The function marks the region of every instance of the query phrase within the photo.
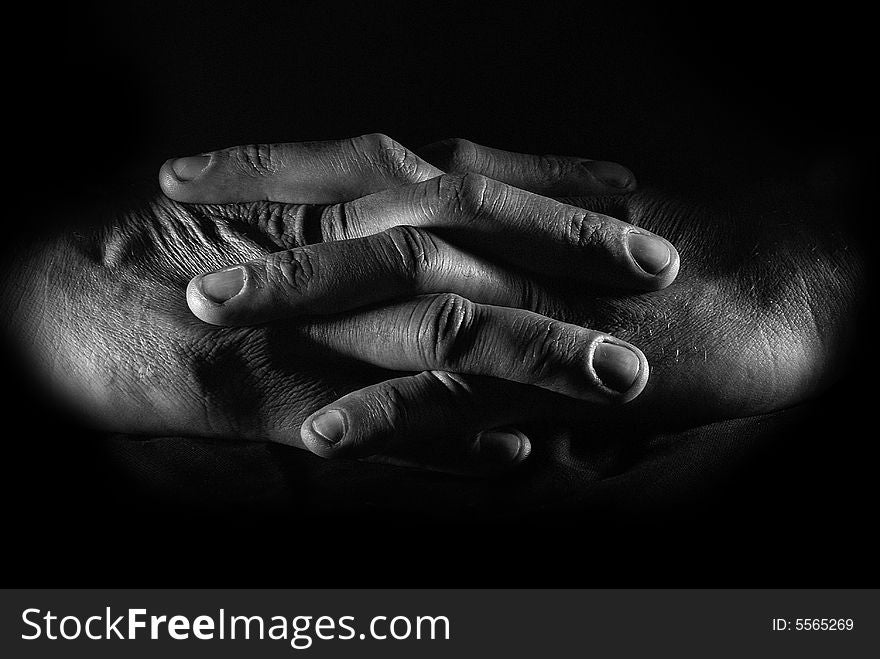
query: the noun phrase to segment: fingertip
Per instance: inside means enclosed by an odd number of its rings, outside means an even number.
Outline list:
[[[238,266],[211,273],[200,274],[192,278],[187,286],[186,293],[187,304],[194,315],[204,322],[216,325],[232,325],[238,310],[226,306],[227,302],[240,294],[245,289],[248,277],[245,268]]]
[[[532,447],[529,439],[524,433],[512,428],[486,430],[478,434],[476,440],[476,456],[479,463],[487,468],[495,470],[506,470],[523,463],[531,453]]]
[[[191,312],[202,321],[212,324],[216,324],[214,310],[215,304],[210,302],[204,295],[201,289],[201,282],[203,275],[198,275],[191,279],[187,286],[186,293],[187,304]]]
[[[211,155],[198,155],[170,159],[165,162],[160,169],[159,176],[159,185],[165,195],[179,201],[193,201],[191,184],[203,176],[211,162]]]
[[[648,380],[650,370],[647,358],[640,349],[630,344],[610,336],[604,336],[592,349],[589,362],[592,373],[598,383],[601,390],[608,396],[607,401],[613,404],[622,404],[630,402],[641,394]]]
[[[187,182],[195,180],[204,173],[211,161],[211,156],[207,155],[197,155],[178,158],[171,161],[171,168],[173,173],[180,181]]]
[[[165,195],[173,199],[178,199],[180,190],[182,185],[181,181],[175,175],[172,164],[174,159],[170,159],[165,161],[161,167],[159,173],[159,182],[160,188]]]
[[[674,245],[669,241],[659,236],[638,230],[626,232],[626,249],[636,273],[640,275],[639,279],[647,290],[660,290],[670,285],[675,279],[678,273],[680,265],[680,256]]]
[[[343,456],[348,445],[345,440],[351,426],[346,411],[338,408],[320,410],[307,418],[301,426],[300,433],[302,441],[307,449],[323,458],[335,458]]]
[[[648,290],[661,290],[671,285],[677,277],[680,267],[680,256],[677,250],[673,244],[667,240],[661,237],[655,237],[665,244],[668,250],[668,259],[665,264],[654,274],[650,277],[649,281]]]
[[[628,193],[634,191],[637,186],[636,178],[632,171],[618,163],[607,161],[592,160],[582,162],[583,166],[592,178],[605,192],[620,193]]]
[[[679,272],[680,266],[680,255],[674,246],[666,241],[669,245],[671,254],[669,264],[656,276],[657,290],[667,287],[674,282]]]

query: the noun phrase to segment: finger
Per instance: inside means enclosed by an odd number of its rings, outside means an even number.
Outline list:
[[[307,345],[319,345],[338,356],[353,358],[376,366],[399,371],[443,370],[466,374],[490,376],[539,387],[577,399],[606,404],[628,402],[640,394],[648,378],[648,361],[638,348],[609,335],[551,319],[529,311],[474,303],[457,294],[423,296],[397,304],[324,319],[315,317],[299,326]]]
[[[301,428],[301,436],[306,448],[324,457],[361,457],[382,454],[384,460],[407,464],[420,463],[455,471],[503,470],[522,463],[532,450],[529,439],[522,432],[498,429],[528,418],[532,412],[533,393],[531,388],[479,377],[468,377],[440,371],[430,371],[390,380],[355,391],[320,409],[306,419]]]
[[[167,196],[178,201],[192,203],[222,203],[260,201],[319,204],[336,203],[354,199],[384,189],[396,187],[438,176],[441,172],[401,145],[385,135],[371,134],[349,139],[329,141],[237,146],[209,153],[166,161],[160,171],[160,186]]]
[[[187,289],[187,301],[193,313],[205,322],[225,326],[253,325],[290,316],[339,313],[370,305],[422,294],[452,292],[479,303],[520,308],[552,308],[565,303],[546,287],[506,268],[458,249],[427,231],[409,226],[398,226],[373,236],[331,243],[321,243],[272,254],[268,257],[193,278]]]
[[[425,160],[446,173],[457,174],[474,173],[483,175],[521,189],[547,196],[566,196],[616,194],[631,192],[636,189],[636,178],[630,170],[617,163],[566,156],[525,154],[505,151],[479,145],[464,139],[454,138],[437,142],[417,149],[416,153]]]
[[[321,233],[325,242],[371,235],[397,225],[410,225],[429,229],[465,249],[487,253],[498,260],[542,274],[573,279],[611,288],[633,290],[656,290],[669,285],[678,273],[679,254],[668,241],[647,231],[606,215],[599,214],[518,189],[478,174],[441,176],[403,188],[381,192],[328,209],[321,217]]]
[[[532,442],[524,432],[511,426],[480,431],[473,437],[459,437],[459,430],[455,428],[441,434],[436,445],[423,442],[416,442],[408,444],[399,443],[391,450],[364,458],[369,462],[465,476],[484,476],[508,473],[526,461],[531,454]],[[463,457],[461,451],[449,450],[449,445],[469,447]]]

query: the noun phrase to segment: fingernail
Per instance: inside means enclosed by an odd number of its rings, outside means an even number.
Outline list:
[[[628,238],[629,251],[638,265],[646,272],[653,275],[657,275],[667,267],[671,260],[671,252],[667,243],[658,237],[630,232]]]
[[[209,156],[198,155],[198,156],[185,157],[174,160],[171,166],[175,174],[180,180],[187,181],[194,179],[206,168],[210,160]]]
[[[207,298],[216,303],[222,303],[230,299],[236,295],[242,290],[244,282],[244,278],[242,270],[239,266],[234,268],[207,274],[202,277],[200,284],[201,291]]]
[[[639,357],[630,349],[614,344],[604,342],[597,345],[594,351],[592,362],[593,367],[602,383],[609,388],[618,392],[626,392],[633,384],[639,373],[640,367]]]
[[[626,168],[616,163],[604,161],[586,161],[584,166],[594,177],[609,186],[620,189],[625,189],[631,187],[635,181],[633,174]]]
[[[312,420],[311,424],[313,431],[319,435],[331,444],[337,444],[344,436],[346,429],[345,418],[341,412],[337,410],[330,410],[319,415]]]
[[[517,434],[507,431],[494,430],[482,432],[479,436],[479,454],[481,459],[496,464],[505,464],[513,462],[518,458],[524,447],[522,438]]]

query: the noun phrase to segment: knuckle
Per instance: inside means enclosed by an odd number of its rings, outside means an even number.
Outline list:
[[[381,156],[384,151],[393,151],[403,148],[396,140],[382,133],[370,133],[353,138],[352,142],[356,151],[369,161],[377,161]]]
[[[307,205],[293,205],[276,202],[261,201],[245,204],[240,204],[233,207],[238,213],[238,217],[257,229],[260,235],[266,237],[272,244],[285,249],[290,249],[304,245],[307,241],[306,229],[310,222],[310,215],[314,208]]]
[[[563,371],[574,370],[578,375],[587,372],[585,352],[587,346],[586,342],[579,341],[577,336],[563,328],[559,323],[552,321],[545,321],[536,324],[531,329],[531,337],[523,342],[520,361],[524,369],[535,381],[540,382],[553,373]]]
[[[606,245],[610,242],[614,232],[611,226],[598,215],[587,211],[575,213],[569,217],[566,228],[566,236],[570,244],[580,248],[598,248]]]
[[[401,225],[389,229],[385,233],[390,243],[390,253],[395,265],[394,271],[401,273],[403,278],[414,283],[419,282],[423,274],[429,270],[438,252],[438,248],[433,238],[427,231],[408,225]]]
[[[559,158],[551,156],[541,155],[537,160],[535,173],[540,181],[545,185],[549,185],[558,182],[564,177],[565,171]]]
[[[315,277],[315,265],[308,250],[298,249],[270,254],[265,261],[265,266],[267,281],[271,284],[279,285],[285,289],[291,289],[299,294],[305,292]]]
[[[369,133],[353,138],[354,144],[360,152],[366,155],[377,153],[385,146],[396,144],[395,140],[387,135],[382,133]]]
[[[320,218],[320,238],[322,242],[328,242],[346,239],[353,236],[349,236],[349,219],[352,209],[344,203],[340,203],[322,207]]]
[[[423,179],[423,172],[424,166],[420,158],[408,149],[392,138],[382,133],[374,133],[359,137],[358,150],[362,152],[370,163],[379,170],[385,172],[390,178],[408,183],[416,182]]]
[[[417,342],[421,350],[425,364],[449,367],[459,363],[464,355],[472,348],[474,342],[475,320],[475,307],[473,303],[458,295],[450,293],[433,297],[426,307],[418,327]]]
[[[373,412],[372,416],[377,419],[385,432],[390,432],[407,428],[409,424],[407,398],[395,383],[387,381],[375,386],[373,390],[372,403]]]
[[[473,388],[465,375],[441,370],[431,370],[423,372],[425,376],[438,385],[438,392],[443,394],[454,400],[471,399],[474,394]]]
[[[479,174],[471,173],[463,174],[446,174],[439,177],[437,194],[440,212],[456,213],[472,219],[482,215],[487,206],[489,187],[489,179]]]
[[[448,154],[444,169],[452,173],[463,173],[477,170],[479,152],[476,144],[468,140],[461,138],[450,138],[445,140],[441,143],[444,149]]]
[[[270,176],[276,174],[281,167],[281,161],[274,145],[268,144],[251,144],[235,147],[230,153],[230,157],[233,164],[242,173],[249,176],[258,177]]]

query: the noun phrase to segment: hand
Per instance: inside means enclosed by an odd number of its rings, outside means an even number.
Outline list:
[[[183,301],[182,288],[194,273],[253,258],[306,241],[306,233],[320,227],[309,213],[323,213],[323,220],[333,219],[333,208],[287,207],[268,203],[228,206],[185,206],[162,199],[149,199],[97,228],[43,243],[24,260],[15,284],[18,294],[3,301],[19,306],[15,319],[17,335],[33,337],[33,351],[64,398],[105,428],[126,432],[268,439],[298,444],[298,426],[307,413],[335,399],[339,393],[384,378],[373,369],[346,362],[344,370],[316,350],[313,340],[327,334],[324,346],[335,347],[352,329],[344,322],[333,332],[334,322],[223,330],[209,328],[189,315]],[[442,409],[446,399],[471,397],[480,402],[458,419],[461,442],[443,445],[438,461],[467,466],[506,465],[525,456],[529,441],[520,435],[476,434],[501,424],[489,412],[503,407],[493,398],[495,380],[472,376],[464,384],[455,376],[429,371],[407,382],[438,394],[433,397]],[[402,149],[384,138],[371,137],[339,144],[336,156],[348,154],[349,164],[338,169],[335,184],[332,174],[312,180],[320,193],[339,188],[342,194],[361,194],[383,186],[410,184],[412,178],[438,173],[416,157],[417,175],[392,157],[385,168],[375,168],[375,160]],[[545,370],[546,385],[579,396],[609,400],[629,395],[604,388],[588,358],[620,342],[556,322],[552,328],[571,343],[575,364],[563,360],[564,342],[546,349],[559,351],[559,365]],[[563,180],[575,181],[566,188],[587,193],[611,190],[594,177],[583,159],[538,159],[491,153],[489,160],[505,157],[509,171],[527,179],[525,168],[542,165],[533,177],[535,188],[561,189]],[[647,373],[639,352],[624,348],[638,359],[634,370],[630,361],[631,396],[637,394]],[[513,385],[522,404],[516,414],[524,414],[538,400],[533,387]],[[527,357],[528,332],[508,338]],[[321,162],[332,161],[332,154],[315,145]],[[351,167],[364,157],[373,158],[361,171]],[[351,188],[352,171],[361,173],[359,187]],[[525,362],[519,378],[534,378]],[[476,371],[492,365],[475,361]],[[627,181],[633,180],[626,170],[618,167]],[[605,175],[616,166],[604,163]],[[417,451],[431,450],[428,442]],[[520,168],[509,164],[519,158]]]
[[[743,189],[739,199],[704,208],[652,193],[588,200],[593,208],[675,238],[685,258],[685,271],[673,287],[642,296],[596,295],[590,288],[540,277],[541,268],[591,279],[592,272],[577,269],[576,258],[567,260],[563,241],[532,242],[527,232],[551,231],[566,206],[544,207],[533,196],[472,176],[469,190],[456,189],[454,197],[480,201],[479,207],[447,208],[440,214],[429,204],[411,203],[425,198],[426,183],[357,200],[333,212],[349,220],[343,230],[329,223],[329,238],[367,237],[291,250],[220,272],[220,281],[234,281],[223,303],[205,296],[215,277],[197,277],[190,283],[189,300],[194,313],[210,323],[234,325],[296,315],[340,312],[409,295],[453,291],[477,303],[528,309],[565,322],[610,331],[643,347],[654,366],[651,383],[625,413],[644,421],[686,423],[761,413],[800,402],[828,384],[842,358],[847,322],[858,299],[852,290],[861,266],[844,238],[822,234],[818,220],[802,213],[798,190],[776,189],[776,217],[767,221],[768,202]],[[454,382],[432,387],[425,374],[395,380],[342,397],[311,418],[345,436],[331,447],[308,423],[303,426],[304,443],[322,455],[361,454],[413,436],[436,435],[478,410],[494,423],[514,423],[536,415],[585,423],[603,415],[595,408],[523,396],[508,382],[488,382],[490,390],[474,391],[468,374],[477,362],[495,376],[509,363],[510,346],[501,341],[481,342],[476,335],[456,324],[455,360],[414,363],[407,318],[421,318],[428,302],[415,301],[359,312],[333,322],[350,324],[350,335],[333,345],[337,351],[392,368],[437,368],[459,372]],[[188,198],[211,202],[210,181],[218,175],[245,201],[251,189],[275,189],[281,200],[296,200],[274,172],[261,174],[268,182],[244,189],[220,162],[215,160],[201,176],[166,192],[175,196],[185,186]],[[490,151],[462,140],[431,149],[433,163],[448,170],[465,165],[478,170]],[[492,313],[458,298],[444,297],[440,308],[457,306],[461,317],[491,318]],[[329,341],[320,323],[309,321],[314,336]],[[376,235],[372,233],[396,224],[418,225]],[[395,250],[411,256],[399,260],[385,257]],[[635,283],[618,268],[618,282]],[[444,395],[444,389],[458,389],[455,396]],[[536,383],[517,374],[512,379]]]
[[[499,378],[598,403],[629,401],[640,392],[648,373],[642,354],[606,336],[520,311],[524,295],[542,295],[540,283],[515,269],[500,267],[474,254],[481,249],[520,268],[561,276],[573,273],[587,285],[648,290],[668,285],[679,266],[674,248],[665,241],[615,219],[567,206],[478,175],[437,177],[323,210],[320,239],[343,241],[287,250],[245,265],[194,279],[187,290],[191,307],[202,320],[222,325],[260,322],[290,314],[330,314],[416,295],[444,293],[325,322],[314,320],[295,329],[336,353],[394,370],[421,371],[419,375],[386,382],[352,394],[303,428],[303,441],[321,455],[369,456],[392,446],[407,447],[415,436],[433,440],[447,433],[448,418],[469,419],[487,429],[520,421],[538,397]],[[290,144],[229,149],[212,155],[167,162],[159,176],[165,191],[176,198],[211,203],[230,199],[236,189],[239,201],[262,200],[270,190],[274,200],[301,201],[324,197],[333,174],[323,169],[316,179],[311,173],[325,162],[338,162],[338,144],[325,145],[322,153],[312,145]],[[582,159],[515,156],[469,144],[468,166],[510,175],[542,166],[553,174],[531,184],[539,189],[598,191],[594,177],[584,179]],[[260,152],[260,174],[240,176],[241,162],[255,162]],[[414,224],[430,226],[472,250],[467,252]],[[395,157],[413,164],[395,169],[418,172],[417,156],[405,152]],[[410,400],[420,401],[418,414],[401,415],[394,406],[410,407]],[[461,379],[460,375],[491,376],[500,379],[478,384]],[[511,454],[519,452],[524,439],[517,432]],[[177,170],[196,165],[183,181]],[[371,172],[357,163],[344,171]],[[560,405],[549,398],[542,409]],[[622,181],[633,181],[624,169]]]

